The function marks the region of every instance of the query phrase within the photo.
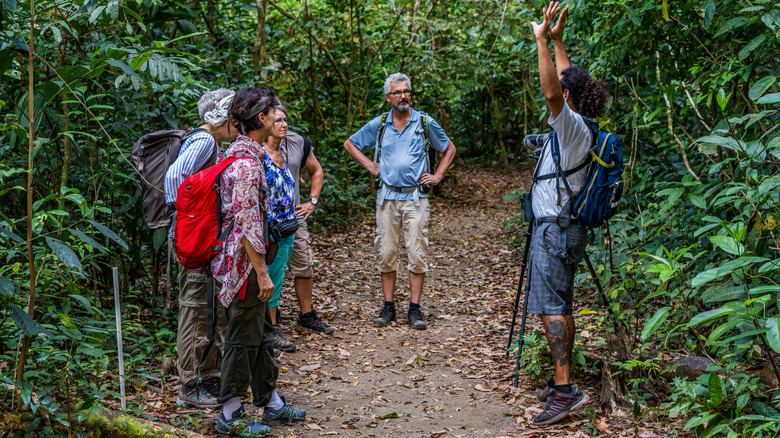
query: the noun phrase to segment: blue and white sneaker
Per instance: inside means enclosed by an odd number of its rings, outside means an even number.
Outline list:
[[[267,406],[265,407],[263,416],[261,421],[263,425],[273,426],[285,423],[291,423],[304,421],[306,416],[306,411],[302,409],[295,409],[286,403],[285,397],[281,396],[281,399],[283,403],[283,407],[278,410],[273,409]]]
[[[246,438],[260,438],[265,437],[271,432],[271,428],[257,422],[246,414],[245,409],[242,405],[238,410],[234,411],[230,420],[226,419],[223,413],[218,417],[216,428],[217,432],[221,434],[241,437]]]

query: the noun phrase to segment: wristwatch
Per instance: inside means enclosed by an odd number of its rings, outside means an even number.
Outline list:
[[[311,203],[316,206],[318,203],[318,198],[314,197],[311,197],[310,200]]]

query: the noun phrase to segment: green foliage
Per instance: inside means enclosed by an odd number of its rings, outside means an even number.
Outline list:
[[[133,142],[145,132],[198,125],[196,103],[204,89],[271,85],[291,111],[291,128],[310,137],[326,174],[322,202],[311,219],[312,230],[345,225],[371,212],[372,190],[368,174],[345,155],[342,145],[349,134],[387,109],[380,89],[386,73],[402,70],[412,77],[416,105],[432,114],[451,136],[464,160],[493,163],[523,160],[522,137],[545,130],[549,114],[537,80],[536,48],[528,23],[541,15],[537,4],[499,0],[426,2],[325,1],[279,2],[282,12],[269,3],[266,13],[266,57],[261,59],[256,30],[258,13],[254,2],[162,2],[154,0],[37,0],[33,94],[28,93],[29,2],[5,1],[0,24],[0,297],[0,359],[14,364],[20,333],[33,337],[24,383],[1,371],[4,383],[19,387],[26,404],[48,410],[54,420],[72,423],[62,405],[81,406],[80,416],[118,392],[98,377],[113,371],[116,347],[113,334],[111,266],[119,266],[130,376],[152,376],[148,362],[174,355],[172,314],[158,287],[166,234],[146,229],[140,207],[141,190],[128,159]],[[741,369],[756,363],[773,364],[780,349],[780,237],[776,228],[780,206],[780,101],[778,53],[780,5],[770,0],[657,2],[572,0],[566,38],[572,64],[585,66],[613,95],[606,119],[610,129],[625,140],[627,191],[622,211],[610,224],[601,245],[591,248],[597,272],[608,287],[608,307],[634,340],[624,373],[649,380],[660,349],[713,357]],[[765,430],[777,423],[755,417],[774,418],[779,400],[761,396],[750,378],[731,371],[721,382],[720,417],[705,418],[718,395],[717,382],[676,383],[669,408],[673,415],[691,414],[702,423],[689,426],[711,436]],[[28,157],[33,163],[31,234],[38,295],[32,318],[25,308],[30,296],[26,214]],[[531,373],[541,373],[544,339],[528,337],[523,359]],[[30,101],[36,130],[31,158],[27,153]],[[643,381],[635,381],[633,397],[644,400]]]

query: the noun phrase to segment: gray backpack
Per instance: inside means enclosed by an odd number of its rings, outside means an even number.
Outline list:
[[[166,202],[164,184],[166,173],[169,167],[177,159],[181,147],[185,140],[192,135],[207,130],[202,128],[185,130],[164,130],[144,135],[133,145],[132,154],[133,163],[137,169],[142,188],[142,198],[144,215],[149,228],[153,230],[158,228],[169,227],[171,223],[171,211]]]

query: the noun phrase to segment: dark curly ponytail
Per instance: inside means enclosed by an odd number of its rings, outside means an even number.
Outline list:
[[[601,82],[592,78],[584,68],[574,66],[568,68],[562,72],[561,86],[563,90],[568,89],[575,111],[586,117],[594,118],[603,114],[609,97],[605,85]]]
[[[259,113],[268,114],[271,107],[279,104],[279,99],[275,97],[271,89],[264,87],[259,88],[251,87],[240,89],[234,96],[231,106],[227,115],[238,123],[239,132],[245,135],[249,132],[261,129],[265,126],[258,120],[257,116]]]

